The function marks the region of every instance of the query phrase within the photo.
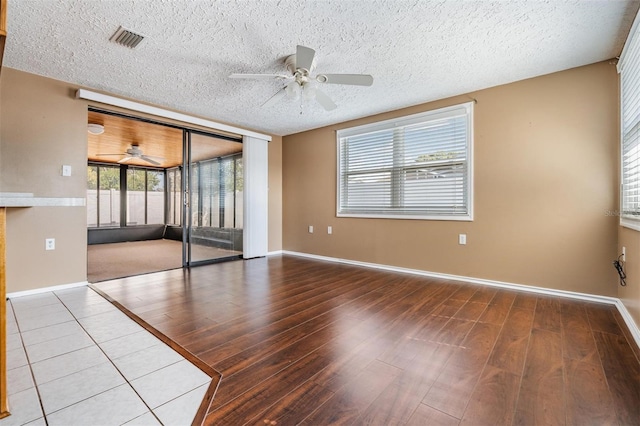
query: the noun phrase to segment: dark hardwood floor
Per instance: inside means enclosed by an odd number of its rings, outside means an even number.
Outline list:
[[[640,363],[623,320],[613,306],[551,297],[305,259],[291,256],[278,256],[225,263],[98,283],[96,288],[223,375],[209,408],[202,404],[204,424],[307,425],[344,424],[395,425],[455,425],[640,424]]]

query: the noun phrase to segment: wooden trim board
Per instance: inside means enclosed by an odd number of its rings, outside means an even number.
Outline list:
[[[1,69],[4,50],[7,33],[7,0],[0,0],[0,69]]]

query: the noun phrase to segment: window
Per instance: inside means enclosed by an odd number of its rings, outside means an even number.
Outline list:
[[[120,227],[120,166],[88,165],[87,210],[87,221],[88,227]]]
[[[167,224],[181,226],[182,204],[181,168],[177,167],[167,170],[167,191],[168,213]]]
[[[243,225],[242,206],[243,195],[242,166],[242,156],[235,155],[229,157],[212,159],[199,162],[192,169],[192,191],[193,195],[192,200],[193,223],[195,226],[229,228],[241,229]]]
[[[235,200],[234,212],[235,210],[234,218],[235,222],[234,227],[238,229],[243,229],[243,211],[244,213],[243,203],[244,197],[243,192],[244,188],[243,171],[243,161],[242,156],[239,156],[234,159],[235,165],[235,195],[234,202]]]
[[[164,172],[156,170],[148,170],[143,168],[127,167],[127,225],[164,224]]]
[[[202,199],[201,206],[202,211],[199,215],[200,219],[198,226],[218,227],[220,211],[219,204],[219,188],[217,183],[219,179],[219,165],[217,160],[209,160],[200,165],[201,190],[199,193]]]
[[[349,217],[367,217],[450,220],[472,220],[472,192],[473,102],[428,112],[337,131],[338,159],[337,215]]]
[[[637,18],[624,47],[618,67],[621,77],[621,189],[620,199],[621,205],[621,225],[640,230],[640,41],[637,29]]]
[[[87,179],[87,224],[89,228],[98,227],[120,227],[125,225],[122,221],[126,220],[126,225],[165,224],[165,210],[164,171],[124,165],[113,165],[89,164]],[[123,194],[125,199],[120,198]]]

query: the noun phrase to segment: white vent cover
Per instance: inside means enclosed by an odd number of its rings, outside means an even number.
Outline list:
[[[130,48],[135,48],[144,38],[144,36],[135,33],[120,26],[116,32],[111,36],[110,41],[114,42],[123,46]]]

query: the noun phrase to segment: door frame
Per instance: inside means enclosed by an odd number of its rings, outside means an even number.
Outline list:
[[[182,131],[182,146],[183,154],[181,184],[182,202],[182,221],[181,225],[182,231],[182,268],[231,260],[241,259],[242,255],[221,258],[194,262],[190,262],[190,245],[188,242],[188,235],[191,231],[187,226],[187,218],[189,198],[187,180],[190,179],[189,173],[190,155],[190,137],[191,133],[196,133],[218,139],[235,142],[242,143],[244,138],[241,135],[235,136],[215,132],[215,130],[209,131],[191,127],[191,126],[165,122],[155,119],[135,115],[120,111],[116,111],[90,105],[87,105],[87,111],[153,124],[178,129]]]

